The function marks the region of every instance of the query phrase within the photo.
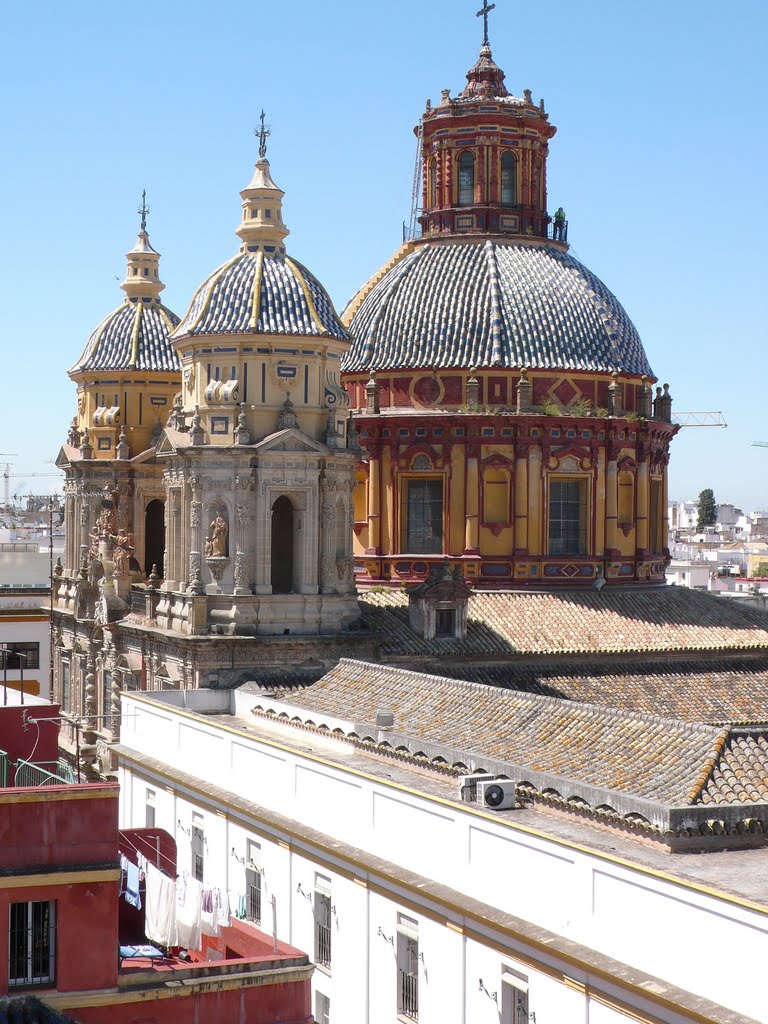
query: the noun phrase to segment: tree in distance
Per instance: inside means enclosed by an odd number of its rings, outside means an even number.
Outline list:
[[[697,531],[701,532],[708,527],[716,525],[717,508],[713,491],[710,487],[700,491],[698,502]]]

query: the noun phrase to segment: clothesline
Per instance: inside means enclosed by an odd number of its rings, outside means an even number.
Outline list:
[[[137,855],[146,857],[146,853],[141,850],[132,842],[122,834],[119,837],[119,846],[124,844],[130,847]],[[174,859],[161,851],[154,851],[155,858],[159,853],[159,857],[170,865],[173,870],[174,878],[178,873],[176,863]]]

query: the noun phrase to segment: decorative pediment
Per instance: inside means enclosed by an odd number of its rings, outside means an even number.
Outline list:
[[[304,452],[323,455],[329,455],[329,449],[325,446],[309,437],[296,427],[288,427],[264,438],[252,446],[254,453],[261,454],[284,451],[299,452]]]

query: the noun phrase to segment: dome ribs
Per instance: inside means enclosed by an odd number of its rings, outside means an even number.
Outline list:
[[[520,367],[598,372],[618,372],[653,375],[636,330],[613,293],[575,258],[552,247],[488,239],[483,242],[468,239],[454,242],[426,241],[388,270],[374,285],[349,324],[354,343],[343,365],[345,371],[426,367]]]

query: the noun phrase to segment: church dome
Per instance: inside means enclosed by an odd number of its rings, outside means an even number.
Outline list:
[[[347,341],[348,334],[336,314],[332,302],[321,284],[304,266],[287,256],[284,241],[289,232],[282,215],[283,191],[272,181],[269,162],[266,158],[266,132],[262,123],[260,154],[251,182],[242,192],[242,220],[237,229],[241,242],[239,253],[209,276],[197,290],[186,314],[173,335],[174,342],[192,336],[243,334],[326,337]]]
[[[121,286],[126,293],[126,298],[122,305],[110,313],[91,334],[79,359],[70,370],[70,375],[104,371],[140,371],[179,372],[180,362],[169,340],[171,333],[179,322],[178,316],[160,302],[159,294],[165,287],[159,277],[159,253],[151,246],[146,228],[146,214],[148,210],[143,197],[141,229],[134,247],[127,255],[127,274]]]
[[[195,294],[188,311],[173,334],[174,341],[189,336],[232,334],[268,334],[329,337],[346,341],[348,335],[336,314],[332,303],[324,288],[310,272],[298,262],[282,254],[266,253],[260,247],[256,252],[242,251],[208,277]]]
[[[624,373],[653,376],[638,333],[619,301],[595,275],[568,253],[554,246],[488,238],[421,242],[404,248],[403,254],[378,280],[374,278],[352,301],[342,316],[355,340],[342,366],[348,372],[389,369],[499,367]]]

